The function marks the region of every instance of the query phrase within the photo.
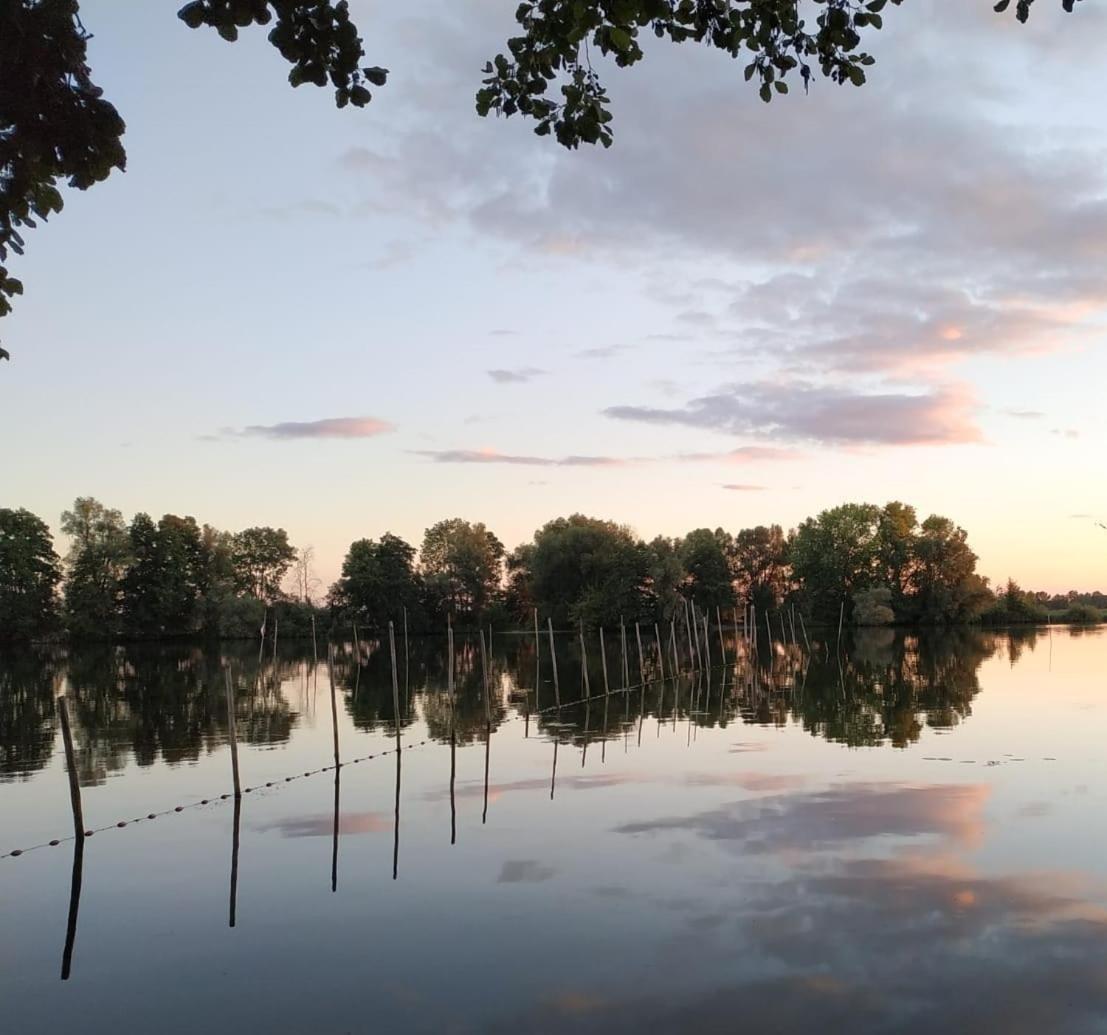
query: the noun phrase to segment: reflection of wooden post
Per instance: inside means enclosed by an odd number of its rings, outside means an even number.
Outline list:
[[[229,668],[224,668],[228,718],[228,738],[230,743],[234,792],[236,798],[241,797],[241,789],[237,748],[236,715],[236,706],[234,690],[231,675]]]
[[[484,772],[484,785],[482,819],[482,825],[486,824],[488,807],[489,771],[490,759],[491,723],[486,726],[486,748]]]
[[[234,803],[230,884],[229,909],[229,928],[236,927],[237,899],[241,811],[242,801],[241,797],[235,796]]]
[[[558,673],[556,653],[552,623],[552,616],[548,620],[548,632],[555,693],[555,701],[557,706],[560,707],[561,703],[559,687]]]
[[[339,731],[337,717],[336,692],[333,668],[330,674],[330,694],[332,717],[334,769],[335,773],[334,794],[334,813],[332,843],[332,859],[331,880],[332,894],[337,888],[337,871],[339,827],[340,783],[340,770]]]
[[[394,623],[389,621],[389,638],[392,674],[394,712],[396,724],[396,770],[395,793],[393,880],[397,880],[398,872],[398,861],[400,818],[401,764],[402,751],[398,675],[396,659],[395,636]]]
[[[579,635],[582,659],[582,681],[586,699],[590,697],[590,682],[588,670],[588,663],[586,645],[583,626],[583,620],[580,621]]]
[[[655,639],[659,668],[659,676],[662,681],[665,679],[664,656],[659,628],[659,624],[655,621]]]
[[[79,910],[83,871],[83,857],[85,832],[78,774],[73,745],[67,702],[64,696],[56,701],[62,733],[67,768],[75,835],[70,900],[66,939],[63,955],[61,979],[69,979]]]
[[[70,976],[80,905],[83,875],[83,854],[85,846],[84,830],[75,838],[71,880],[71,885],[65,944],[63,954],[61,980],[68,980]]]
[[[555,731],[554,742],[554,748],[551,781],[550,797],[551,801],[554,799],[555,788],[556,784],[556,771],[558,747],[559,741],[557,733]]]
[[[455,791],[456,765],[456,730],[454,724],[453,714],[451,709],[451,745],[450,792],[451,826],[451,845],[456,844],[456,814]]]

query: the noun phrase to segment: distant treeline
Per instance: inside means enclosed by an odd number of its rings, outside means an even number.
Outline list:
[[[255,527],[232,533],[197,523],[193,517],[136,515],[130,522],[92,498],[79,498],[60,520],[71,547],[63,562],[56,552],[46,523],[26,510],[0,509],[0,639],[34,639],[65,633],[80,640],[195,636],[234,638],[272,635],[327,636],[333,629],[382,631],[390,620],[417,632],[442,629],[448,618],[458,625],[532,625],[535,610],[558,627],[616,625],[620,620],[667,621],[682,613],[686,599],[707,615],[732,616],[751,603],[760,615],[793,606],[811,624],[887,625],[1045,622],[1052,608],[1069,621],[1098,621],[1107,596],[1070,594],[1062,599],[1025,592],[1013,581],[994,591],[979,573],[964,530],[937,514],[921,521],[908,504],[844,504],[809,518],[786,534],[778,524],[737,531],[697,529],[682,537],[644,541],[625,525],[578,515],[550,521],[510,553],[485,525],[451,518],[427,528],[419,550],[393,534],[351,543],[339,578],[326,594],[313,572],[311,547],[295,549],[283,528]]]

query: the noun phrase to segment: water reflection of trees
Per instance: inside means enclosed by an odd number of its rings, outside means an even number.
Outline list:
[[[63,690],[68,692],[77,748],[77,763],[82,784],[98,784],[133,760],[141,767],[161,760],[171,765],[194,761],[227,742],[227,718],[223,668],[228,663],[235,678],[239,740],[245,743],[272,744],[288,741],[299,717],[281,693],[281,683],[295,677],[300,661],[282,657],[261,659],[248,647],[231,651],[182,646],[167,647],[95,645],[48,656],[30,651],[0,656],[0,779],[43,769],[53,753],[56,730],[54,696]]]
[[[490,659],[488,715],[479,642],[474,637],[457,637],[454,702],[447,694],[447,660],[441,637],[413,638],[406,653],[398,643],[399,716],[394,709],[390,655],[377,640],[339,646],[335,660],[336,682],[355,727],[391,736],[422,719],[431,739],[449,744],[453,730],[459,744],[478,742],[512,718],[527,712],[531,730],[577,745],[641,734],[644,723],[691,720],[692,726],[798,723],[815,736],[856,746],[887,744],[903,747],[917,740],[926,727],[949,728],[970,715],[982,661],[998,653],[1014,662],[1044,634],[1033,630],[1001,632],[960,628],[909,633],[888,629],[859,630],[838,654],[817,643],[811,652],[762,641],[757,655],[734,664],[733,641],[729,645],[730,666],[705,674],[662,680],[651,637],[643,649],[647,686],[639,687],[637,647],[631,635],[628,664],[633,689],[604,698],[602,665],[597,646],[589,643],[590,705],[583,702],[580,645],[576,637],[560,637],[558,655],[562,709],[554,709],[552,671],[545,636],[537,659],[533,636],[498,634]],[[140,765],[189,763],[227,743],[227,722],[223,667],[229,664],[236,686],[238,736],[243,743],[264,745],[288,742],[303,710],[311,708],[316,680],[325,679],[325,664],[314,672],[311,649],[292,643],[259,659],[256,644],[211,648],[183,646],[91,646],[68,650],[25,650],[0,653],[0,781],[25,777],[48,765],[57,735],[54,696],[69,690],[82,783],[98,783],[133,760]],[[608,676],[613,689],[622,683],[621,645],[617,634],[608,638]]]

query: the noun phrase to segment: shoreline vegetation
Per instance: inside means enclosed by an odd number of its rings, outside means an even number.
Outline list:
[[[1025,591],[1013,580],[994,588],[979,573],[964,530],[937,514],[920,521],[914,508],[897,500],[882,506],[849,503],[823,511],[786,532],[778,525],[729,530],[699,528],[681,537],[642,540],[627,526],[578,514],[550,521],[510,552],[485,524],[450,518],[427,528],[419,549],[390,533],[350,544],[338,580],[327,589],[315,575],[313,549],[291,545],[284,529],[260,526],[231,533],[183,516],[136,514],[130,522],[95,499],[82,496],[60,518],[70,551],[61,559],[45,522],[27,510],[0,508],[0,642],[55,640],[118,642],[175,639],[344,639],[349,634],[386,632],[389,621],[415,635],[455,628],[534,631],[536,621],[562,631],[670,621],[689,605],[728,629],[743,613],[796,615],[813,627],[1097,624],[1106,618],[1107,592],[1050,594]]]

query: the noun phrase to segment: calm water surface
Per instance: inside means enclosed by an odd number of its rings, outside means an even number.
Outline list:
[[[660,680],[652,636],[645,639],[645,687],[630,636],[630,690],[582,702],[580,647],[565,636],[557,654],[562,708],[557,711],[547,642],[497,634],[486,702],[478,647],[458,637],[458,692],[451,708],[442,642],[400,642],[397,713],[386,649],[342,645],[331,670],[293,643],[259,660],[255,644],[208,650],[184,646],[0,653],[0,998],[4,1031],[534,1032],[729,1031],[768,1032],[1107,1032],[1106,630],[1031,633],[864,633],[841,652],[762,646],[757,660],[715,657],[710,676]],[[97,831],[77,852],[55,699],[68,692],[87,829]],[[223,666],[233,672],[243,796],[239,810],[232,799]],[[608,638],[608,682],[623,684],[619,644]],[[604,693],[597,644],[589,643],[591,693]]]

